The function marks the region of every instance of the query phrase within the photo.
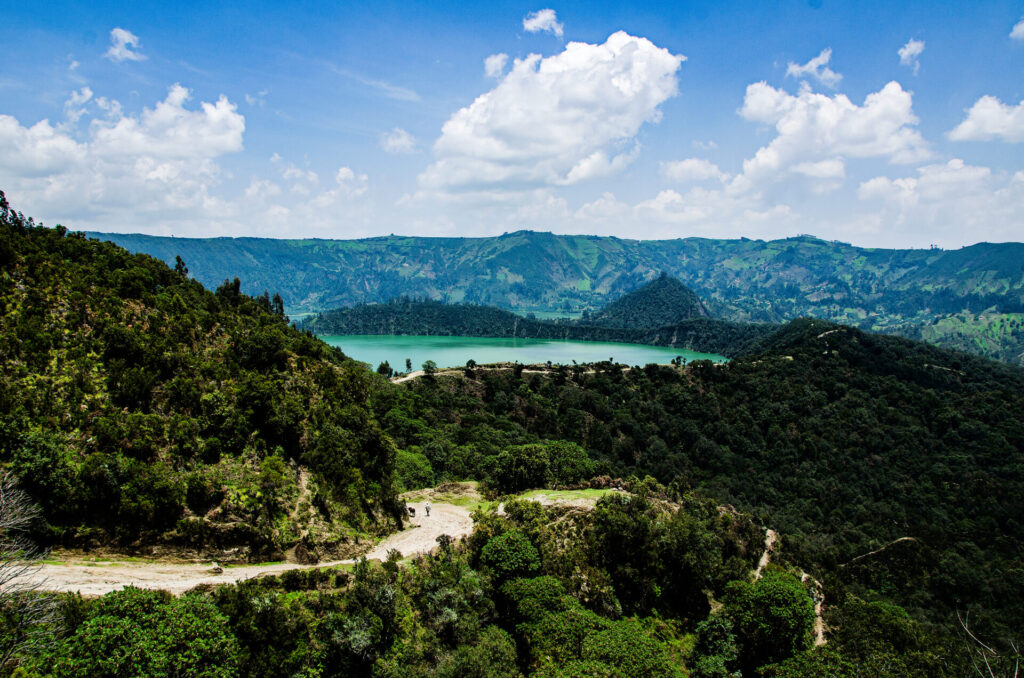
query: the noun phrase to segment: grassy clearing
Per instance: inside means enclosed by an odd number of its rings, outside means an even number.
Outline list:
[[[611,489],[590,489],[568,490],[554,490],[539,489],[526,492],[518,496],[519,498],[527,500],[537,500],[545,498],[551,501],[562,502],[570,502],[582,500],[595,502],[602,497],[616,491]]]

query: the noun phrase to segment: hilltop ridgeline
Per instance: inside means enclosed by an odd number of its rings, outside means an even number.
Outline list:
[[[738,355],[776,329],[774,324],[739,323],[709,318],[699,298],[675,279],[663,276],[625,295],[597,313],[576,321],[568,319],[542,321],[493,307],[468,304],[445,304],[437,301],[400,298],[384,304],[365,304],[328,311],[306,321],[303,326],[319,334],[361,334],[498,337],[619,342],[666,346],[707,353],[717,353],[730,357]]]
[[[1018,363],[1024,362],[1020,348],[1024,338],[1024,243],[983,243],[955,250],[903,250],[859,247],[804,236],[772,241],[692,238],[652,241],[520,231],[490,238],[379,237],[360,240],[281,240],[250,238],[191,239],[119,234],[93,234],[137,252],[145,252],[171,263],[180,254],[198,280],[211,288],[226,278],[240,276],[249,294],[278,289],[290,313],[311,313],[363,303],[382,303],[401,296],[529,310],[593,311],[664,272],[696,292],[711,315],[731,321],[780,322],[808,315],[875,331],[893,332]],[[966,315],[986,314],[983,327],[960,322],[952,331],[929,331],[934,322]]]

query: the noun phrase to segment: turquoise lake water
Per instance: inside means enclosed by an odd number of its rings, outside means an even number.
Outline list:
[[[426,336],[360,335],[321,335],[321,339],[327,343],[340,348],[349,356],[375,367],[385,360],[397,371],[406,371],[406,358],[411,359],[414,370],[418,370],[425,361],[432,360],[440,367],[463,367],[470,358],[480,364],[517,361],[524,364],[544,363],[548,361],[557,364],[588,363],[611,359],[618,363],[642,366],[651,363],[668,364],[675,356],[681,356],[688,361],[705,359],[721,362],[728,360],[720,355],[700,353],[673,348],[621,343],[531,339]]]

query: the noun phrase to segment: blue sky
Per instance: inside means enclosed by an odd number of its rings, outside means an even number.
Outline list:
[[[82,229],[162,234],[350,238],[394,233],[425,235],[493,235],[522,228],[636,238],[711,237],[777,238],[803,233],[870,246],[955,247],[979,241],[1024,241],[1024,3],[1020,2],[822,2],[536,3],[251,3],[244,7],[206,3],[0,3],[0,37],[8,47],[0,67],[0,187],[16,207],[45,221]]]

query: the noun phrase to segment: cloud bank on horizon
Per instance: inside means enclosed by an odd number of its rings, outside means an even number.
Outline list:
[[[707,81],[708,65],[715,66],[707,42],[663,44],[670,30],[651,38],[613,26],[602,39],[574,38],[573,25],[551,7],[521,12],[518,37],[514,17],[504,16],[505,43],[442,48],[434,43],[440,66],[417,65],[430,75],[453,67],[443,59],[463,58],[466,78],[409,80],[324,55],[270,55],[269,64],[294,58],[351,92],[346,100],[321,87],[300,107],[276,95],[289,85],[280,81],[243,89],[225,73],[190,64],[199,45],[179,49],[152,26],[123,23],[102,30],[110,42],[87,56],[77,47],[47,85],[48,95],[23,111],[0,107],[0,187],[18,209],[50,223],[60,221],[73,228],[196,236],[357,237],[395,232],[431,235],[490,235],[520,228],[637,237],[783,237],[804,233],[876,246],[957,246],[983,240],[1024,240],[1024,164],[1017,145],[1024,140],[1024,101],[1013,102],[1020,89],[958,89],[960,115],[951,121],[930,61],[943,45],[917,38],[876,47],[892,61],[892,70],[856,69],[839,44],[808,44],[780,59],[765,55],[756,66],[721,83]],[[991,46],[1019,64],[1024,57],[1024,21],[1011,18]],[[313,119],[325,137],[293,132]],[[8,102],[20,84],[2,79]],[[907,25],[907,32],[921,36],[927,27]],[[204,94],[198,95],[189,81],[201,82]],[[585,34],[600,34],[591,19]]]

